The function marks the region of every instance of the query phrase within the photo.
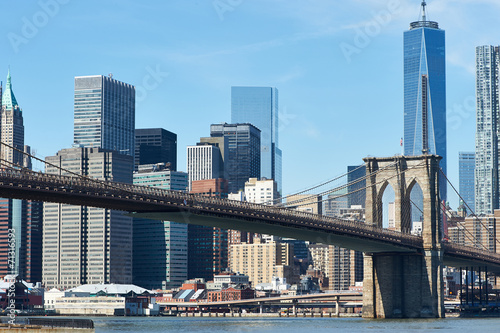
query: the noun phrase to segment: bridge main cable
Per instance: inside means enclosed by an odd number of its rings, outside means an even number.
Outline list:
[[[315,189],[326,185],[330,183],[340,179],[360,169],[361,168],[366,166],[366,164],[363,164],[348,172],[329,180],[304,190],[302,190],[293,194],[290,194],[286,196],[269,201],[270,203],[274,203],[290,197],[302,194],[311,191]]]
[[[356,179],[348,183],[337,187],[332,189],[327,190],[318,194],[312,194],[304,198],[301,198],[282,205],[285,206],[289,206],[298,207],[303,205],[293,205],[294,203],[298,203],[306,201],[312,198],[327,195],[332,193],[337,192],[361,182],[378,173],[382,171],[395,165],[397,163],[393,163],[381,169],[364,176]],[[349,194],[358,192],[360,191],[352,191],[341,196],[349,195]],[[311,202],[304,204],[305,205],[310,205]],[[318,202],[326,201],[327,200],[322,200]],[[344,174],[343,177],[348,174]],[[337,179],[341,178],[341,177],[337,177]],[[340,195],[337,197],[341,197]]]
[[[39,158],[31,154],[10,145],[0,140],[0,144],[7,146],[9,148],[27,156],[36,160],[44,164],[55,168],[77,177],[78,178],[106,186],[106,187],[116,189],[123,191],[127,191],[131,194],[135,194],[132,190],[125,188],[127,187],[122,187],[114,185],[110,182],[94,178],[90,176],[86,176],[72,171],[46,161]],[[20,165],[1,159],[1,161],[6,162],[14,166],[9,167],[13,169],[20,168],[26,170],[32,171]]]
[[[441,173],[448,183],[466,206],[469,210],[474,218],[479,222],[481,226],[485,229],[489,236],[493,238],[497,244],[500,244],[500,240],[496,237],[492,231],[490,231],[488,227],[484,225],[480,217],[478,217],[475,213],[465,201],[458,191],[457,191],[455,187],[449,180],[443,171],[441,167],[440,170]],[[486,248],[487,247],[482,244],[481,244],[484,248],[491,252],[490,250]],[[476,242],[472,242],[473,244]]]
[[[340,194],[330,198],[324,199],[317,201],[319,203],[330,200],[332,200],[343,197],[365,190],[370,187],[383,183],[388,180],[399,176],[407,171],[423,166],[426,163],[421,163],[419,164],[399,172],[388,178],[386,178],[373,184],[355,190],[348,193]],[[321,196],[332,193],[332,190],[329,190],[321,193],[314,196]],[[292,207],[296,207],[308,205],[312,203],[305,203],[300,205],[295,205]],[[342,189],[352,184],[350,183],[337,188]],[[372,173],[367,176],[371,176],[384,169],[381,169],[376,172]],[[305,200],[297,200],[298,203]],[[339,191],[336,188],[333,192]],[[367,178],[360,180],[361,182]],[[353,184],[355,183],[357,182],[353,182]]]

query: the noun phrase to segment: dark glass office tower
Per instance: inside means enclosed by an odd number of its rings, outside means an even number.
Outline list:
[[[251,178],[260,178],[261,174],[261,167],[260,141],[261,131],[251,124],[213,124],[211,127],[211,138],[223,137],[228,139],[224,141],[224,178],[228,180],[228,193],[236,193],[240,190],[244,190],[246,182]]]
[[[282,191],[282,152],[279,148],[279,136],[278,130],[279,126],[278,105],[278,92],[277,88],[267,87],[231,87],[231,121],[233,124],[240,123],[249,123],[257,127],[261,132],[261,169],[260,176],[266,178],[275,180],[277,184],[280,195]]]
[[[472,212],[468,210],[469,214],[475,211],[475,193],[474,188],[475,180],[474,182],[475,164],[475,152],[459,152],[459,191],[460,195]]]
[[[364,189],[366,186],[366,180],[362,180],[366,175],[366,166],[362,165],[363,166],[348,166],[347,169],[348,175],[347,173],[348,189],[348,193],[352,193],[347,197],[347,208],[351,208],[352,205],[359,205],[365,208],[366,194],[366,190]]]
[[[161,128],[150,128],[146,129],[135,129],[135,167],[137,171],[138,165],[164,163],[170,163],[170,170],[175,171],[177,170],[177,134],[171,132]]]
[[[133,218],[133,262],[132,266],[133,278],[133,284],[149,289],[168,289],[180,287],[187,278],[188,262],[188,225],[174,222],[139,218]],[[140,166],[138,172],[134,173],[134,184],[169,190],[182,191],[187,191],[188,185],[188,173],[169,170],[164,163],[145,166]]]
[[[445,63],[445,30],[439,29],[438,22],[428,21],[426,17],[426,2],[422,1],[422,17],[420,21],[412,22],[408,31],[404,32],[404,154],[409,156],[429,153],[443,156],[440,165],[445,174],[447,169],[446,148],[446,86]],[[446,180],[441,176],[440,181],[440,192],[442,200],[446,200]]]

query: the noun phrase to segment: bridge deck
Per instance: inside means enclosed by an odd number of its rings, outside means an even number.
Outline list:
[[[24,170],[0,169],[0,197],[99,207],[130,212],[133,216],[218,227],[246,231],[271,234],[339,246],[359,251],[376,253],[387,252],[414,253],[423,251],[423,242],[421,237],[410,235],[366,225],[361,222],[323,216],[279,207],[262,205],[216,198],[148,187],[77,177],[46,174]],[[443,242],[444,258],[445,264],[465,266],[478,265],[487,266],[490,271],[500,272],[500,255],[471,248]]]

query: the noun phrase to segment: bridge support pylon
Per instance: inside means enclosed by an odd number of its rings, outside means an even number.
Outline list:
[[[419,184],[423,193],[423,250],[415,253],[364,253],[363,318],[444,318],[443,254],[441,248],[441,225],[439,191],[439,162],[442,157],[435,155],[423,155],[421,156],[399,156],[387,158],[365,158],[367,173],[373,175],[367,180],[366,203],[366,224],[382,226],[382,199],[384,191],[389,184],[393,187],[395,194],[395,225],[397,230],[407,234],[411,228],[411,208],[410,194],[414,184]]]

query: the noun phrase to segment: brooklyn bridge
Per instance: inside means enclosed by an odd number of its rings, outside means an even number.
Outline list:
[[[365,221],[319,215],[293,209],[280,205],[263,205],[147,187],[101,180],[75,175],[54,175],[16,168],[3,168],[0,172],[0,197],[89,206],[125,211],[132,216],[275,235],[333,245],[364,252],[363,316],[374,318],[438,318],[444,316],[443,266],[478,268],[491,274],[500,274],[500,254],[443,240],[439,193],[439,156],[434,155],[410,156],[398,156],[385,158],[365,157],[366,173],[366,184]],[[410,195],[412,188],[418,183],[423,193],[423,226],[422,237],[410,234],[411,214],[408,208],[411,204]],[[382,228],[382,195],[389,184],[395,191],[396,231]]]

